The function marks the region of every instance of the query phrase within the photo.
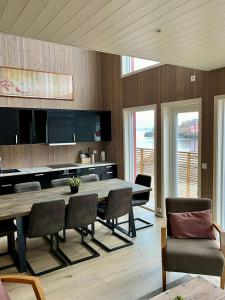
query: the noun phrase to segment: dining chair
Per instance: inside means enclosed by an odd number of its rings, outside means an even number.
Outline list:
[[[99,240],[94,237],[93,241],[101,247],[108,252],[111,252],[134,244],[129,240],[114,231],[116,226],[115,221],[118,218],[128,214],[130,210],[132,195],[132,188],[123,188],[121,189],[111,190],[108,195],[106,201],[98,206],[97,214],[98,220],[102,225],[106,226],[112,230],[112,235],[116,236],[119,239],[126,243],[125,244],[111,248],[104,244]]]
[[[41,190],[41,186],[39,181],[31,181],[33,182],[29,182],[19,183],[14,185],[14,192],[17,193],[32,191],[34,191]]]
[[[59,248],[60,253],[70,265],[79,263],[99,256],[100,254],[86,242],[84,236],[87,232],[87,226],[90,225],[92,226],[91,235],[92,241],[95,233],[95,227],[94,227],[97,216],[97,212],[98,196],[97,194],[89,194],[87,195],[74,196],[70,197],[68,206],[66,210],[65,226],[65,230],[72,229],[78,230],[81,236],[81,244],[92,254],[83,258],[75,260],[72,260]]]
[[[212,208],[212,202],[210,199],[198,198],[166,198],[166,210],[167,220],[163,225],[161,229],[161,243],[162,265],[162,272],[163,290],[166,290],[166,272],[178,272],[196,274],[212,275],[221,277],[221,288],[224,288],[225,278],[224,264],[225,248],[225,232],[216,224],[212,222],[212,226],[219,232],[220,238],[220,248],[217,244],[217,242],[211,239],[201,238],[176,238],[171,235],[171,226],[169,217],[169,213],[173,213],[194,212],[208,210]]]
[[[148,201],[149,203],[150,195],[150,191],[141,193],[137,194],[134,194],[132,200],[132,207],[140,206],[145,205]],[[136,175],[135,184],[137,184],[151,188],[152,177],[148,175],[140,174]],[[141,218],[134,218],[135,221],[138,221],[143,223],[145,225],[138,227],[135,226],[136,231],[150,227],[154,226],[153,225],[153,224]],[[118,222],[118,219],[116,224],[119,225],[124,224],[129,222],[129,220],[127,221]],[[129,230],[125,233],[130,236],[130,227]],[[123,232],[125,232],[124,230],[123,228]]]
[[[16,257],[15,238],[15,232],[17,229],[14,223],[14,220],[12,219],[8,219],[10,220],[1,220],[0,223],[0,238],[3,237],[7,236],[7,248],[8,248],[6,252],[0,254],[0,258],[1,257],[9,255],[12,257],[13,263],[5,265],[0,267],[0,270],[4,270],[9,268],[17,266],[16,263]]]
[[[50,236],[50,239],[47,239],[50,244],[50,252],[61,264],[58,266],[37,273],[36,274],[27,259],[27,265],[32,275],[39,276],[43,275],[62,268],[68,265],[58,252],[59,246],[59,240],[56,234],[64,228],[65,216],[65,200],[53,200],[53,201],[34,203],[32,206],[31,211],[29,217],[24,217],[24,229],[25,237],[31,239],[41,237],[45,237]]]
[[[67,185],[68,179],[69,178],[57,178],[59,179],[55,179],[51,180],[51,187],[56,187],[63,186]]]
[[[90,175],[86,175],[80,176],[80,178],[82,182],[90,182],[99,181],[99,176],[96,174],[88,174]]]
[[[44,294],[44,292],[41,286],[40,281],[38,277],[23,275],[0,275],[0,283],[13,283],[26,284],[31,285],[35,294],[37,300],[46,300],[46,298]],[[3,300],[10,300],[10,298],[6,290],[2,284],[0,284],[0,299]]]

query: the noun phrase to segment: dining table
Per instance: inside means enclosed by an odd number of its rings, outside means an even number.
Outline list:
[[[71,196],[84,195],[86,194],[97,193],[99,202],[107,199],[109,191],[117,189],[128,188],[128,187],[132,188],[132,194],[136,194],[150,191],[150,188],[140,185],[116,178],[113,179],[83,183],[79,188],[79,192],[75,194],[72,194],[69,186],[65,186],[43,189],[42,190],[25,192],[8,194],[0,196],[0,220],[12,219],[16,219],[17,232],[18,266],[20,272],[27,272],[26,253],[26,244],[23,227],[23,217],[29,215],[33,204],[39,202],[52,201],[61,199],[65,200],[66,205],[67,205]],[[136,233],[132,205],[130,208],[129,219],[131,231],[131,237],[136,237]]]

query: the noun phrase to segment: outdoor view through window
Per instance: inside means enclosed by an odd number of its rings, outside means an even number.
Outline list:
[[[157,61],[148,60],[140,58],[128,56],[122,56],[122,75],[124,75],[140,70],[159,64],[159,62]]]

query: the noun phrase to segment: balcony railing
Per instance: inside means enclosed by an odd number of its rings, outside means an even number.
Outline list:
[[[179,151],[177,154],[178,179],[178,195],[182,197],[197,197],[198,181],[198,153],[193,152],[189,152]],[[136,173],[139,173],[151,175],[154,181],[154,149],[140,148],[136,148]]]

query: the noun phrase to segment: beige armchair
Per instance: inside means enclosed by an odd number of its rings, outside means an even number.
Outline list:
[[[162,274],[163,290],[166,290],[166,271],[177,272],[181,272],[195,274],[200,274],[217,276],[221,276],[221,288],[224,288],[225,282],[224,258],[225,256],[225,233],[217,224],[213,223],[213,226],[220,236],[220,248],[216,241],[208,239],[180,239],[171,237],[170,230],[170,225],[167,217],[161,229],[161,239],[162,261]],[[210,199],[196,198],[166,198],[166,213],[200,211],[210,209],[212,202]]]

